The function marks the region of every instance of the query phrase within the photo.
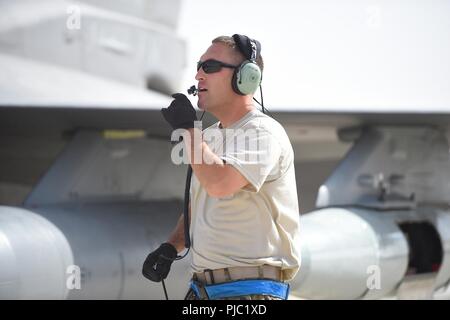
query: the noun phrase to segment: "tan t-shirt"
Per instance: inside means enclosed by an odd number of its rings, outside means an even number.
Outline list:
[[[293,150],[286,132],[278,122],[254,109],[227,129],[221,129],[219,122],[203,131],[203,138],[215,154],[228,164],[236,169],[251,183],[234,194],[223,198],[210,197],[193,174],[191,184],[191,220],[190,235],[192,242],[192,272],[201,272],[207,269],[214,269],[237,266],[255,266],[267,264],[281,267],[284,271],[284,279],[289,280],[294,277],[300,266],[299,233],[299,213],[296,186]]]

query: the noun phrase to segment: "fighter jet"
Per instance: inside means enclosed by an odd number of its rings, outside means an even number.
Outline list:
[[[169,104],[185,65],[185,42],[175,34],[180,1],[97,1],[21,1],[0,2],[0,299],[164,299],[164,292],[160,284],[149,282],[140,273],[147,254],[165,240],[182,211],[186,166],[174,164],[171,159],[170,131],[159,110]],[[440,109],[424,111],[418,108],[379,109],[371,107],[350,108],[294,109],[274,106],[270,108],[272,115],[286,128],[294,147],[301,217],[302,266],[291,286],[292,296],[310,299],[448,298],[450,294],[449,131],[449,111]],[[189,276],[189,258],[174,263],[166,284],[170,299],[182,299],[187,290]],[[205,125],[214,119],[206,118]]]

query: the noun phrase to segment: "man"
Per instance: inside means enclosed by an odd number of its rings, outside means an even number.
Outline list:
[[[299,215],[294,166],[293,150],[286,132],[278,122],[257,110],[253,104],[253,95],[260,83],[263,66],[259,42],[242,35],[222,36],[215,39],[205,53],[201,56],[196,77],[198,84],[198,107],[212,114],[220,121],[202,132],[194,126],[195,112],[187,97],[181,94],[172,95],[175,99],[169,107],[162,110],[164,116],[174,129],[187,129],[189,133],[184,141],[193,172],[190,194],[190,237],[191,241],[193,282],[185,299],[287,299],[288,287],[284,282],[292,279],[300,267],[299,244]],[[142,273],[152,281],[160,281],[166,278],[172,262],[184,248],[184,218],[182,215],[167,242],[148,255]]]

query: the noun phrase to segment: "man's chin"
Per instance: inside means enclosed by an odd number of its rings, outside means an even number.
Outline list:
[[[205,108],[203,103],[198,102],[197,105],[199,109],[204,111],[205,110],[207,109]]]

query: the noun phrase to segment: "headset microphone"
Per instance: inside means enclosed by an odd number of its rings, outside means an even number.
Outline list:
[[[194,86],[196,85],[192,85],[191,87],[187,89],[187,93],[190,95],[194,95],[195,96],[197,95],[199,90]]]

